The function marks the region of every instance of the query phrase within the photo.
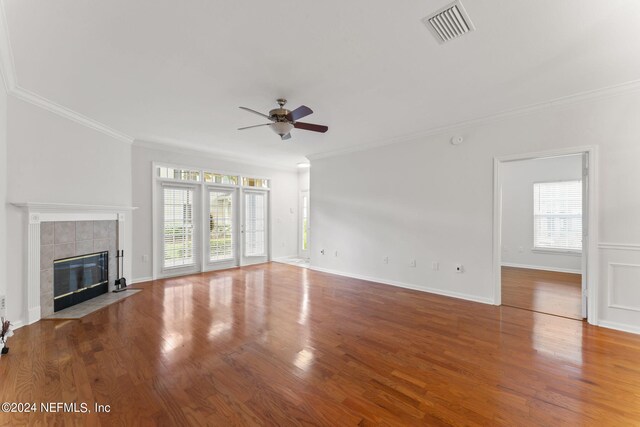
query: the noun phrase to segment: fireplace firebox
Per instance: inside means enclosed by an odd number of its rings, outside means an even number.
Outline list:
[[[101,252],[57,260],[54,261],[54,312],[67,308],[108,292],[108,251]]]

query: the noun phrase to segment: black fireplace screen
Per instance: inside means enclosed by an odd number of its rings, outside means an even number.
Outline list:
[[[58,260],[54,261],[54,311],[60,310],[108,291],[108,252],[102,252]]]

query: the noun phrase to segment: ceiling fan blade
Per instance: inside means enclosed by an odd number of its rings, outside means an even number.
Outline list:
[[[286,134],[281,137],[281,140],[287,140],[291,138],[291,134],[289,133]]]
[[[252,109],[245,107],[240,106],[239,108],[244,110],[261,116],[270,120],[273,120],[269,116]]]
[[[310,108],[303,105],[290,112],[286,116],[288,120],[292,121],[296,121],[299,119],[309,115],[313,113],[313,112]]]
[[[263,124],[255,125],[244,127],[238,128],[238,130],[243,130],[258,127],[271,125],[273,123],[266,123],[268,124]]]
[[[308,123],[300,122],[295,122],[294,125],[295,128],[300,129],[306,130],[323,133],[327,132],[328,128],[327,126]]]

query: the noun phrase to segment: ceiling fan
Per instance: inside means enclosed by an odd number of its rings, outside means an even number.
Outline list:
[[[288,100],[281,98],[276,100],[280,107],[270,110],[268,115],[264,114],[252,109],[245,107],[239,107],[239,108],[253,113],[270,120],[272,123],[267,123],[239,128],[238,130],[242,130],[264,126],[270,126],[273,131],[280,136],[282,140],[287,140],[291,138],[290,132],[293,128],[317,132],[324,133],[328,130],[327,126],[301,122],[298,122],[299,119],[307,116],[313,113],[311,109],[303,105],[292,111],[283,108]]]

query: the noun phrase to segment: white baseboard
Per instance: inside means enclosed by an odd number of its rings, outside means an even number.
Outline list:
[[[286,256],[283,256],[274,258],[270,261],[276,262],[280,262],[285,261],[296,258],[301,258],[297,255],[290,255]]]
[[[449,291],[435,288],[418,286],[417,285],[383,279],[329,269],[314,266],[310,266],[309,269],[317,271],[372,282],[387,285],[424,292],[433,294],[476,302],[480,303],[493,305],[494,301],[491,299],[453,291]]]
[[[581,274],[582,272],[581,270],[553,267],[539,266],[522,264],[512,263],[507,263],[503,262],[501,265],[504,267],[508,267],[528,269],[548,271],[566,273]]]
[[[24,322],[21,320],[15,322],[11,322],[11,328],[12,330],[16,330],[24,326]]]
[[[616,322],[606,321],[602,320],[598,322],[598,326],[630,333],[640,334],[640,328],[639,326],[623,324]]]
[[[132,284],[142,283],[145,282],[151,281],[154,279],[151,277],[142,277],[140,278],[134,278],[131,283]]]

